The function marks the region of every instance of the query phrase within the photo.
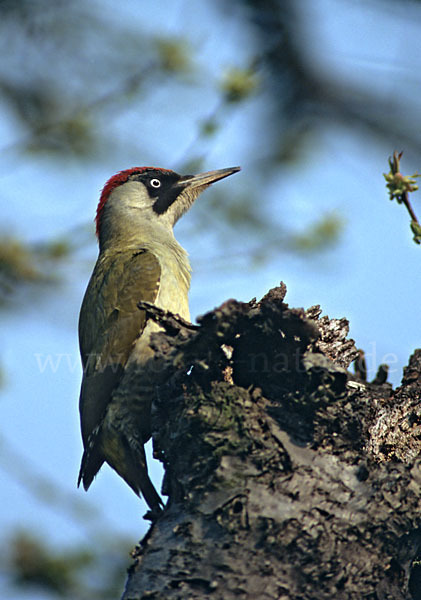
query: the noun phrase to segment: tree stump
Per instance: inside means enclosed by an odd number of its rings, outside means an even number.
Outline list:
[[[418,561],[421,547],[421,471],[420,464],[421,430],[421,349],[415,352],[406,368],[401,386],[395,390],[386,382],[369,383],[346,370],[360,356],[352,340],[347,339],[349,322],[320,316],[321,308],[291,309],[283,302],[286,290],[283,283],[257,302],[243,303],[231,299],[199,319],[199,326],[192,326],[151,305],[142,306],[166,331],[153,336],[157,377],[153,409],[154,453],[165,465],[163,493],[168,496],[167,507],[136,550],[123,599],[259,599],[264,600],[385,599],[421,598]]]

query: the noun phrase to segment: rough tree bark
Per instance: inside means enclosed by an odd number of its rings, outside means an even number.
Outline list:
[[[406,368],[401,386],[394,391],[388,383],[370,384],[346,371],[358,354],[353,341],[347,339],[348,321],[320,317],[320,308],[290,309],[283,301],[286,289],[282,283],[259,302],[242,303],[231,300],[201,318],[198,327],[190,326],[169,314],[147,305],[149,315],[165,327],[165,333],[155,335],[157,383],[153,410],[154,450],[165,467],[164,492],[168,497],[167,507],[136,550],[123,600],[158,599],[349,599],[405,599],[421,597],[421,582],[417,565],[421,544],[421,405],[421,349],[415,352]]]

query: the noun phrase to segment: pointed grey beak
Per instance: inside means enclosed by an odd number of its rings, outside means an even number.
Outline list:
[[[200,174],[194,175],[188,175],[184,176],[178,181],[178,185],[184,187],[188,187],[193,188],[211,184],[215,182],[231,175],[241,170],[241,167],[237,166],[238,167],[227,168],[205,172]]]

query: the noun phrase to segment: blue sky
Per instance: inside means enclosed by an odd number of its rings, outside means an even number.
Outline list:
[[[263,295],[282,280],[288,285],[287,301],[294,306],[320,305],[329,317],[348,317],[357,346],[365,349],[371,371],[382,362],[390,363],[392,383],[397,384],[410,354],[420,343],[421,316],[420,249],[412,242],[406,210],[387,199],[382,175],[387,169],[387,157],[393,152],[395,139],[384,145],[347,128],[331,124],[321,132],[316,148],[309,147],[304,160],[260,191],[256,201],[278,222],[302,228],[327,211],[335,211],[347,224],[340,244],[334,250],[310,258],[278,253],[268,263],[252,270],[245,261],[234,261],[234,268],[212,269],[207,257],[221,256],[221,249],[212,247],[212,235],[191,236],[189,215],[177,226],[176,237],[189,251],[194,272],[190,298],[193,318],[231,297],[246,301]],[[77,406],[81,372],[77,344],[78,309],[97,253],[94,241],[63,267],[63,283],[33,304],[22,301],[16,310],[0,313],[0,325],[5,345],[0,352],[7,378],[1,396],[2,434],[23,457],[28,457],[30,468],[57,483],[69,502],[85,501],[101,514],[106,527],[137,542],[145,528],[140,518],[147,508],[109,468],[103,468],[87,495],[75,487],[81,452]],[[211,83],[205,94],[192,87],[169,109],[166,94],[158,89],[153,95],[153,111],[145,116],[129,112],[121,118],[121,136],[140,136],[148,149],[147,156],[139,156],[131,143],[116,162],[108,161],[91,169],[76,162],[56,166],[44,159],[5,157],[0,168],[3,225],[16,233],[33,240],[54,237],[92,220],[100,190],[107,178],[120,169],[143,164],[174,168],[195,138],[197,120],[209,112],[217,98]],[[381,90],[391,103],[400,102],[403,88],[416,115],[421,79],[421,12],[414,13],[411,23],[392,10],[380,19],[377,12],[354,1],[299,0],[296,7],[307,15],[306,44],[315,65],[348,80]],[[192,2],[158,0],[146,11],[149,30],[164,33],[178,32],[182,17],[200,48],[210,73],[216,78],[220,68],[253,53],[247,42],[251,33],[238,25],[233,15],[220,16],[212,2],[201,2],[198,11],[185,10]],[[53,542],[67,543],[86,539],[87,524],[76,525],[66,510],[54,509],[38,500],[8,472],[8,457],[0,458],[2,484],[0,494],[0,521],[4,535],[18,527],[39,531]],[[260,101],[253,101],[233,115],[223,136],[211,145],[206,155],[207,170],[242,164],[242,172],[218,184],[227,197],[251,184],[257,156],[264,155],[264,137],[259,135]],[[4,113],[0,113],[0,129],[6,146],[17,135]],[[139,18],[133,2],[124,1],[118,18]],[[160,128],[160,113],[175,110],[169,127]],[[409,162],[403,164],[408,174],[420,167]],[[159,481],[160,467],[152,466],[154,480]],[[415,211],[420,215],[419,200],[414,198]],[[206,204],[206,193],[197,201]],[[240,241],[246,251],[249,240]]]

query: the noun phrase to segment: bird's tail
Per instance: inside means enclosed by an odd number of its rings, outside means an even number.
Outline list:
[[[102,432],[102,441],[101,446],[104,459],[126,482],[138,496],[143,496],[149,507],[153,515],[157,515],[161,512],[164,505],[162,500],[149,477],[144,446],[142,442],[138,439],[136,435],[128,435],[114,428],[103,427]]]
[[[79,487],[81,482],[83,482],[83,486],[86,492],[87,491],[96,475],[104,462],[104,457],[100,450],[98,440],[98,428],[96,428],[89,437],[82,457],[80,470],[79,473],[77,485]]]
[[[106,457],[108,464],[122,477],[138,496],[142,495],[154,515],[158,514],[161,512],[164,505],[162,500],[149,477],[145,452],[143,444],[137,443],[130,443],[125,437],[120,440],[119,448],[124,454],[123,460],[113,461]]]

